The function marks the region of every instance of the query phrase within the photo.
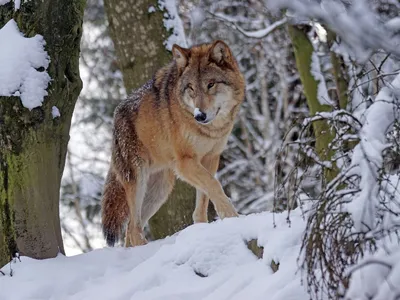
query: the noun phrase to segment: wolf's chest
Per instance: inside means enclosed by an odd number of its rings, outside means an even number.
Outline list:
[[[215,137],[211,137],[206,135],[199,134],[195,134],[188,132],[184,134],[184,138],[186,142],[188,147],[200,157],[205,155],[211,152],[218,153],[222,152],[226,144],[227,138],[224,136]]]

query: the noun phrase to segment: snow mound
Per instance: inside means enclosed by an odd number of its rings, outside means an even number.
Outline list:
[[[0,52],[0,96],[20,96],[23,106],[31,110],[36,107],[41,106],[44,98],[47,94],[47,88],[50,78],[46,71],[37,71],[41,68],[46,70],[50,61],[49,57],[44,49],[45,41],[41,35],[36,35],[31,38],[25,38],[19,30],[15,20],[10,20],[4,27],[0,29],[0,39],[1,43]]]
[[[263,299],[278,300],[309,300],[305,289],[301,284],[296,260],[300,249],[301,238],[305,225],[300,213],[297,209],[291,216],[291,227],[287,222],[287,214],[278,214],[264,213],[220,221],[209,224],[196,224],[171,237],[142,246],[128,249],[120,248],[106,248],[71,257],[58,256],[57,258],[39,261],[25,257],[21,258],[22,262],[11,262],[14,276],[0,276],[0,300],[35,299],[118,299],[147,300],[153,299],[172,300],[202,299],[207,300]],[[257,238],[264,251],[263,259],[257,259],[247,247],[245,242]],[[277,272],[273,273],[270,266],[271,259],[280,264]],[[9,275],[10,265],[3,267],[2,271]]]

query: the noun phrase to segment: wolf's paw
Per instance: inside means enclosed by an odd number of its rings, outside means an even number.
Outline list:
[[[145,245],[149,243],[148,242],[147,239],[143,238],[144,239],[134,239],[132,240],[131,238],[131,241],[132,247]]]
[[[136,234],[131,234],[130,237],[130,245],[133,247],[137,246],[146,245],[148,242],[146,238],[145,239],[142,233],[138,233]]]
[[[234,211],[225,211],[218,214],[221,219],[235,217],[239,217],[238,213],[237,212],[233,210]]]
[[[228,197],[228,202],[224,205],[220,206],[216,209],[218,215],[221,219],[233,217],[237,217],[239,216],[235,209],[231,203],[229,198]]]

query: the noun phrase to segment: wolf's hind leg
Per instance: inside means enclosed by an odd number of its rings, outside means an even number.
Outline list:
[[[196,223],[207,223],[208,221],[207,212],[208,210],[209,198],[205,193],[198,189],[196,189],[196,204],[195,209],[192,216],[193,218],[193,222]]]
[[[143,225],[141,213],[142,207],[143,202],[146,190],[148,179],[148,171],[146,167],[141,167],[136,170],[137,171],[137,175],[135,179],[125,183],[124,186],[129,209],[130,217],[126,232],[125,246],[132,246],[143,245],[147,243],[147,241],[144,236],[143,229]]]
[[[164,170],[151,175],[148,182],[146,194],[143,202],[142,209],[142,220],[144,224],[154,215],[167,200],[169,195],[174,187],[175,181],[175,175],[172,170]]]

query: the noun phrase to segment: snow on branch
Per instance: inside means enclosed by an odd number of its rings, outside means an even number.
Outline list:
[[[321,105],[334,105],[334,103],[330,98],[328,94],[328,91],[325,79],[321,69],[321,66],[320,61],[318,55],[315,50],[314,50],[312,54],[311,66],[311,73],[316,81],[318,82],[317,95],[318,100]]]
[[[350,125],[356,129],[358,130],[361,129],[361,124],[352,114],[347,111],[342,109],[338,109],[331,112],[318,112],[314,115],[316,116],[309,117],[304,119],[302,126],[304,127],[308,126],[311,122],[313,122],[321,120],[333,120],[345,123]]]
[[[46,51],[44,50],[45,42],[41,35],[36,35],[31,38],[25,38],[19,30],[15,20],[10,20],[4,27],[0,29],[0,41],[3,41],[0,50],[0,96],[20,96],[23,106],[31,110],[36,107],[41,106],[45,96],[47,95],[47,86],[51,79],[46,70],[48,67],[50,59]],[[39,71],[42,67],[44,71]]]
[[[400,56],[400,49],[393,37],[397,27],[390,23],[385,23],[380,20],[378,15],[374,13],[367,2],[362,0],[357,0],[351,1],[346,7],[342,1],[324,0],[265,0],[268,7],[275,10],[286,9],[290,10],[289,14],[293,16],[294,21],[316,20],[326,25],[337,34],[341,38],[348,48],[349,52],[361,61],[365,61],[370,55],[372,50],[383,49],[388,52]]]
[[[208,12],[215,18],[216,18],[221,21],[226,22],[230,24],[237,30],[246,37],[253,38],[261,39],[264,38],[277,29],[287,23],[287,19],[285,18],[280,19],[282,20],[277,21],[270,25],[265,28],[259,30],[253,31],[247,31],[237,24],[235,19],[225,15],[221,13],[213,14],[215,13]]]
[[[168,37],[164,42],[165,46],[166,46],[167,50],[171,50],[173,45],[177,44],[183,47],[187,47],[187,44],[186,40],[183,26],[182,21],[178,13],[177,9],[176,0],[159,0],[158,2],[160,9],[165,11],[164,14],[164,27],[171,33]]]
[[[388,247],[393,248],[389,251],[381,249],[371,257],[365,258],[358,264],[349,271],[352,275],[349,288],[346,294],[346,300],[354,299],[361,300],[396,300],[400,294],[400,288],[399,284],[400,276],[400,250],[398,247],[397,243],[393,243]]]
[[[365,122],[360,132],[360,143],[355,147],[350,168],[349,175],[356,174],[360,176],[360,181],[359,185],[361,192],[353,198],[351,202],[347,204],[347,210],[351,213],[355,228],[360,231],[364,232],[375,228],[377,210],[380,204],[379,193],[380,186],[378,178],[380,170],[383,165],[383,157],[382,153],[387,147],[386,134],[392,127],[395,121],[399,117],[398,104],[399,106],[400,75],[397,75],[389,87],[383,87],[377,96],[374,103],[367,109]]]

